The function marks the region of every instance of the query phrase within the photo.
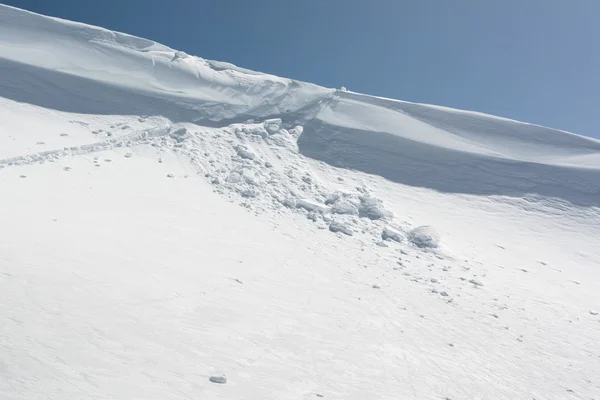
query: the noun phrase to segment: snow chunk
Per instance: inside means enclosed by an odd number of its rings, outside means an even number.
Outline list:
[[[321,214],[319,212],[315,211],[312,211],[308,213],[307,217],[308,219],[313,221],[316,222],[321,218]]]
[[[183,142],[185,140],[190,137],[190,135],[186,128],[182,128],[175,130],[176,131],[169,132],[169,136],[175,140],[179,143]]]
[[[296,202],[296,207],[298,208],[302,208],[308,211],[313,211],[328,212],[329,208],[328,207],[317,202],[309,199],[298,199]]]
[[[242,176],[245,182],[251,185],[259,185],[260,183],[259,179],[254,171],[244,170]]]
[[[298,125],[298,126],[295,127],[289,130],[289,133],[294,136],[300,136],[303,132],[303,126]]]
[[[483,286],[483,283],[480,281],[476,279],[473,279],[469,280],[469,282],[476,286],[480,286],[479,287]]]
[[[372,197],[364,196],[360,196],[360,204],[358,208],[359,214],[360,217],[364,217],[372,220],[376,220],[380,219],[389,218],[393,216],[393,214],[384,208],[382,204],[381,200]]]
[[[325,202],[326,205],[330,205],[336,202],[341,199],[341,194],[336,192],[328,196]]]
[[[247,148],[248,147],[241,145],[239,145],[235,148],[237,153],[241,158],[246,159],[252,160],[256,157],[254,153]]]
[[[337,214],[358,215],[359,213],[357,207],[349,201],[347,200],[340,200],[335,202],[331,208],[331,212],[335,214]]]
[[[418,247],[425,248],[436,248],[439,246],[440,238],[438,234],[433,227],[429,226],[419,226],[408,233],[408,238],[412,243]]]
[[[401,242],[403,238],[402,234],[394,229],[390,227],[384,227],[381,236],[383,240],[390,240],[398,242]]]
[[[238,183],[242,180],[242,176],[240,173],[236,172],[232,172],[226,177],[226,181],[229,183]]]
[[[226,375],[221,375],[219,376],[211,376],[209,379],[210,381],[214,383],[223,384],[227,383],[227,379]]]
[[[253,198],[258,197],[259,193],[257,190],[253,189],[246,189],[241,192],[242,197],[249,198]]]
[[[235,131],[237,133],[242,133],[248,135],[255,135],[264,138],[268,136],[268,132],[265,129],[263,125],[246,125],[241,127],[237,127]]]
[[[289,208],[296,208],[297,204],[297,203],[296,199],[292,198],[286,198],[282,200],[281,199],[281,204]]]
[[[347,235],[352,236],[354,233],[350,226],[347,224],[337,221],[332,221],[328,229],[332,232],[341,232]]]
[[[271,134],[274,134],[279,132],[282,122],[282,120],[278,118],[274,119],[264,120],[263,125],[267,132]]]

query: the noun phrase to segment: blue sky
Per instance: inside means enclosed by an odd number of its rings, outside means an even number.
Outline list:
[[[412,1],[390,0],[48,0],[4,0],[4,3],[45,14],[97,25],[151,39],[188,53],[210,59],[230,62],[243,67],[333,87],[345,86],[351,90],[376,95],[484,112],[553,127],[600,138],[600,0],[426,0]]]

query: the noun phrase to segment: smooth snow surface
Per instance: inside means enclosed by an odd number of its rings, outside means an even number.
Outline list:
[[[600,142],[573,134],[483,114],[375,97],[293,81],[187,55],[151,41],[0,5],[0,399],[526,399],[600,399]]]

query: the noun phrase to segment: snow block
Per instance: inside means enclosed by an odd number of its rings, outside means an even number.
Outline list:
[[[281,204],[288,208],[296,208],[297,204],[297,202],[295,198],[286,198],[282,200],[281,199]]]
[[[302,208],[308,211],[319,211],[324,213],[329,211],[328,207],[313,200],[307,199],[298,199],[296,202],[296,207],[298,208]]]
[[[263,125],[266,131],[270,134],[274,134],[279,132],[282,122],[282,120],[278,118],[274,119],[264,120]]]
[[[332,232],[340,232],[345,234],[349,236],[352,236],[354,232],[352,230],[350,226],[341,222],[337,221],[332,221],[328,229]]]
[[[360,196],[360,204],[358,208],[359,216],[373,220],[388,218],[392,217],[393,215],[390,211],[386,210],[383,206],[381,200],[375,198],[364,196]]]
[[[332,205],[331,212],[335,214],[358,215],[359,213],[357,208],[350,202],[346,200],[339,200]]]
[[[390,240],[398,242],[401,242],[403,238],[402,234],[392,228],[388,227],[384,227],[381,236],[383,240]]]
[[[409,232],[408,237],[411,243],[421,248],[437,248],[439,245],[440,237],[433,227],[429,226],[419,226]]]

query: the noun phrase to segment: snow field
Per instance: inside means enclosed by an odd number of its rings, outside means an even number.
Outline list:
[[[240,399],[597,399],[600,392],[600,316],[600,247],[600,142],[566,132],[477,113],[375,97],[298,82],[188,55],[148,40],[0,5],[0,399]]]

